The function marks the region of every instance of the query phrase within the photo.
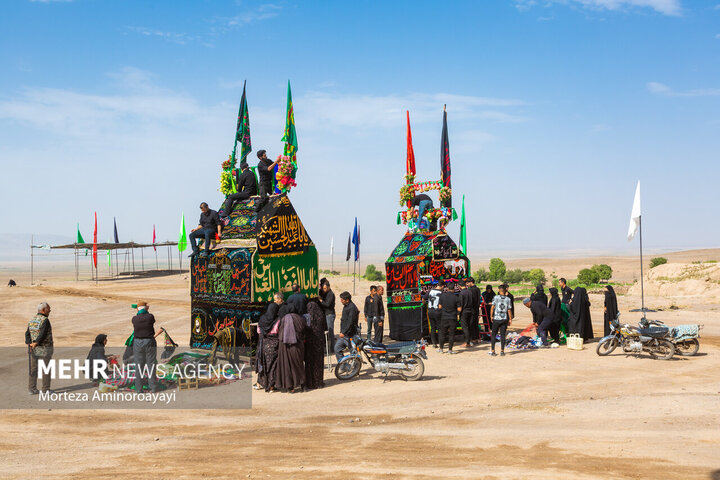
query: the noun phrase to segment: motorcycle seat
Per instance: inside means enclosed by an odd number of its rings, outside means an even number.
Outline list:
[[[663,337],[668,334],[669,330],[667,327],[663,327],[649,326],[651,327],[640,329],[638,330],[639,334],[644,336],[655,337]]]

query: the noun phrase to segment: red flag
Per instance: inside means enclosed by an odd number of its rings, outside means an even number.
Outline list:
[[[410,123],[409,116],[409,111],[406,111],[407,117],[407,161],[406,159],[407,174],[416,175],[416,171],[415,162],[414,152],[412,144],[412,140]]]
[[[93,235],[93,263],[95,268],[97,269],[97,252],[98,248],[97,239],[97,213],[95,212],[94,232]]]
[[[156,251],[156,247],[154,245],[156,241],[156,238],[155,225],[153,225],[153,233],[152,242],[154,250],[155,251]]]

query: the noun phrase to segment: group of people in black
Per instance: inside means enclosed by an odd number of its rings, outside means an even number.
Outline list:
[[[269,391],[284,391],[293,392],[324,387],[323,375],[324,361],[326,353],[326,334],[328,327],[324,308],[319,300],[309,300],[296,283],[292,288],[292,293],[286,300],[281,292],[275,293],[272,301],[268,306],[264,314],[259,318],[257,327],[258,337],[255,368],[257,375],[257,383],[254,388]]]
[[[189,237],[192,249],[191,257],[200,253],[196,243],[199,238],[203,238],[205,247],[204,254],[209,253],[211,239],[220,239],[223,226],[228,224],[230,215],[237,203],[259,195],[260,199],[255,206],[256,210],[260,210],[267,202],[267,197],[273,193],[273,180],[274,170],[279,160],[273,161],[267,158],[266,150],[259,150],[257,154],[259,161],[257,167],[257,178],[250,168],[246,159],[242,159],[239,165],[239,170],[232,172],[235,176],[236,192],[227,196],[225,201],[221,208],[221,214],[214,210],[210,209],[206,201],[200,204],[201,213],[199,222],[197,227],[191,230]]]
[[[423,299],[427,303],[431,345],[444,354],[447,341],[447,353],[453,354],[455,332],[459,323],[463,331],[464,345],[467,349],[480,343],[481,335],[492,340],[490,355],[495,355],[495,337],[501,336],[501,355],[505,346],[504,338],[507,327],[515,316],[514,297],[507,284],[500,285],[500,293],[496,295],[492,285],[487,285],[484,291],[480,291],[472,277],[442,284],[437,281],[432,282],[431,289],[424,294]],[[579,334],[585,341],[594,337],[590,313],[590,304],[587,291],[584,287],[570,288],[565,278],[559,278],[559,288],[549,288],[549,299],[542,285],[538,285],[533,293],[522,302],[532,313],[533,323],[544,346],[561,342],[561,329],[568,334]],[[609,324],[617,315],[617,299],[612,286],[608,285],[604,287],[605,299],[605,335],[609,334]]]

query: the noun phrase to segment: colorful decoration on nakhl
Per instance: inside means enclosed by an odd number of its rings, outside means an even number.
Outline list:
[[[450,164],[446,109],[443,113],[443,128],[441,138],[441,180],[433,180],[420,182],[416,180],[415,158],[412,143],[412,138],[409,117],[409,111],[407,111],[407,148],[406,171],[404,182],[399,191],[399,202],[401,206],[406,206],[407,210],[398,212],[397,223],[407,225],[409,230],[429,230],[431,226],[443,231],[449,222],[457,219],[457,214],[452,207],[452,191],[450,187]],[[412,201],[417,194],[423,193],[437,190],[440,204],[439,208],[426,210],[425,217],[428,223],[422,222],[418,225],[418,208],[412,206]]]
[[[290,83],[288,80],[287,102],[286,111],[286,123],[282,139],[284,146],[283,154],[277,158],[280,160],[276,168],[276,191],[280,193],[289,192],[292,187],[296,186],[295,179],[297,171],[297,156],[298,146],[295,126],[294,113]]]
[[[296,212],[287,194],[271,196],[269,201],[257,211],[260,197],[252,197],[236,204],[223,231],[221,239],[212,244],[210,253],[206,256],[193,256],[191,262],[191,348],[212,349],[214,333],[230,326],[240,326],[246,337],[240,342],[254,349],[257,341],[256,331],[251,327],[265,310],[276,291],[289,296],[293,284],[300,284],[301,291],[311,298],[316,298],[318,291],[318,252]]]
[[[421,298],[435,280],[440,284],[455,282],[468,276],[472,268],[466,255],[464,232],[461,239],[462,251],[444,230],[447,223],[458,218],[452,204],[452,190],[450,186],[450,162],[446,112],[444,108],[441,140],[441,179],[421,182],[416,180],[415,162],[408,111],[407,116],[407,156],[404,183],[400,189],[400,205],[405,205],[408,209],[398,212],[398,222],[408,226],[408,230],[385,262],[387,281],[387,307],[390,337],[395,340],[414,340],[429,335],[429,324],[426,305]],[[418,209],[412,206],[412,201],[416,194],[437,190],[440,204],[437,208],[427,209],[424,215],[427,222],[420,222]],[[428,228],[437,223],[437,228]]]

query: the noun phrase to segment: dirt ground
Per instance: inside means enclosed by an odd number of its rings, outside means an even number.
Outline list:
[[[487,343],[450,357],[430,350],[423,380],[411,383],[392,377],[386,382],[366,368],[358,379],[341,384],[327,371],[325,389],[295,394],[254,392],[252,410],[96,411],[4,410],[0,419],[0,479],[85,479],[150,478],[156,479],[239,478],[356,479],[388,474],[395,478],[578,479],[720,479],[720,298],[646,297],[649,307],[661,310],[649,315],[670,324],[703,323],[700,354],[664,362],[616,353],[603,359],[595,354],[593,343],[580,352],[560,348],[517,352],[501,358],[487,356]],[[189,338],[189,282],[187,274],[145,279],[75,283],[67,273],[45,276],[41,286],[27,287],[27,272],[12,273],[21,286],[0,289],[0,319],[7,333],[0,346],[22,345],[26,324],[40,301],[49,301],[56,345],[89,347],[97,333],[108,333],[110,345],[121,345],[130,332],[131,304],[146,299],[161,326],[165,326],[177,342],[187,345]],[[509,268],[540,266],[571,278],[579,269],[592,263],[608,263],[623,276],[632,278],[632,259],[611,260],[606,262],[590,259],[542,259],[542,266],[527,260],[508,261]],[[637,323],[640,298],[622,294],[618,299],[624,322]],[[602,297],[591,295],[595,335],[601,335]],[[522,328],[531,322],[529,311],[517,303],[518,318],[512,326]],[[353,287],[349,277],[331,278],[336,293]],[[369,283],[361,280],[357,286],[357,304],[361,304]]]

